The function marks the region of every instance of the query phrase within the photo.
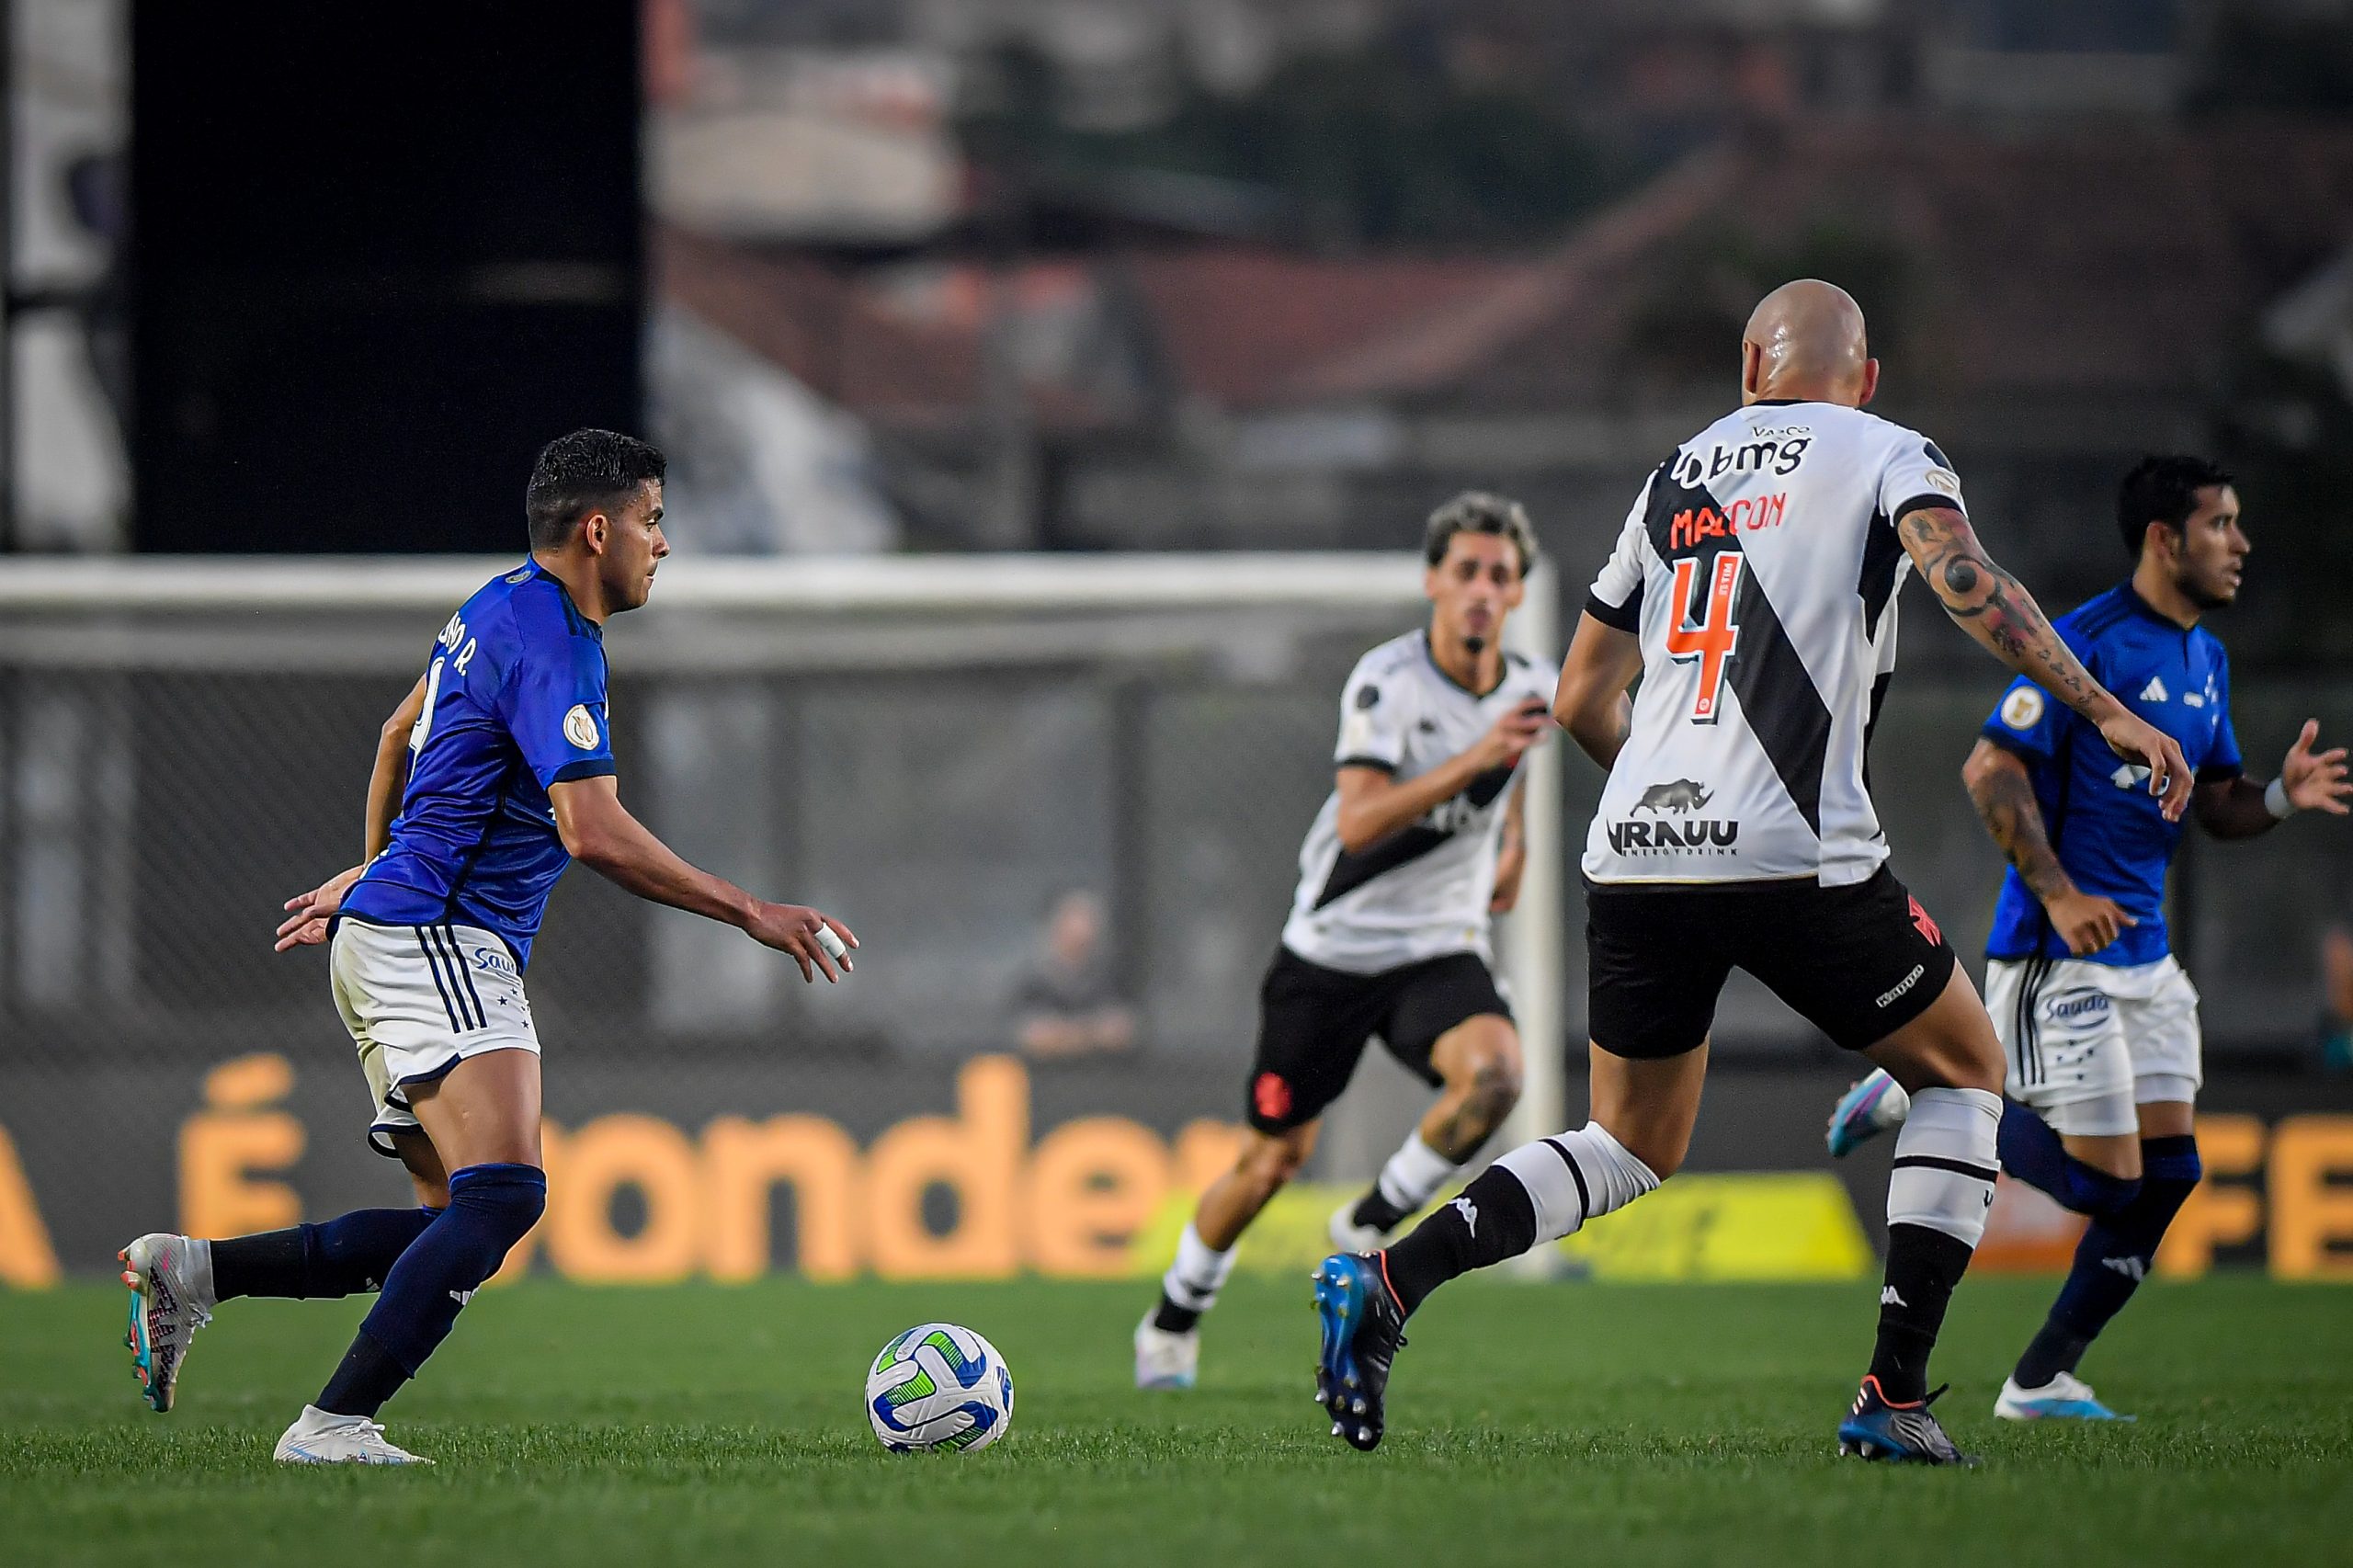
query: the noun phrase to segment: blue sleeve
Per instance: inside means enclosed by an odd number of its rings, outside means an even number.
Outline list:
[[[590,638],[563,633],[551,637],[521,637],[516,665],[507,674],[497,699],[498,713],[541,787],[615,773],[608,730],[605,662],[601,647]]]
[[[2050,699],[2040,687],[2023,676],[2016,677],[1981,729],[1982,737],[2021,756],[2039,761],[2049,761],[2056,756],[2059,729],[2065,710]]]
[[[2231,708],[2231,682],[2227,659],[2220,665],[2219,697],[2221,710],[2212,744],[2198,771],[2201,778],[2216,779],[2238,777],[2244,773],[2244,761],[2235,734]]]

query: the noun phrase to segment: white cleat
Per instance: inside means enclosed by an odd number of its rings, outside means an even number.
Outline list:
[[[1136,1387],[1144,1390],[1184,1390],[1195,1387],[1200,1345],[1198,1329],[1180,1334],[1156,1328],[1149,1312],[1135,1329],[1134,1343]]]
[[[1353,1217],[1355,1204],[1352,1200],[1335,1210],[1329,1220],[1328,1234],[1336,1250],[1344,1254],[1371,1253],[1380,1251],[1385,1244],[1387,1233],[1370,1226],[1356,1222]]]
[[[2061,1370],[2044,1386],[2034,1389],[2020,1388],[2014,1376],[2006,1380],[1994,1409],[1997,1418],[2021,1422],[2046,1420],[2109,1421],[2131,1422],[2135,1417],[2118,1414],[2103,1404],[2089,1385],[2071,1373]]]
[[[383,1426],[369,1418],[334,1415],[308,1405],[278,1442],[273,1456],[278,1462],[289,1464],[353,1464],[394,1465],[430,1464],[434,1461],[407,1452],[385,1439]]]
[[[131,1291],[124,1345],[132,1352],[134,1369],[152,1408],[160,1414],[172,1408],[176,1385],[194,1332],[209,1324],[215,1298],[210,1242],[170,1233],[153,1233],[142,1236],[119,1252],[123,1279]]]

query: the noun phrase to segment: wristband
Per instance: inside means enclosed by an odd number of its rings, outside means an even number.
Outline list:
[[[2264,795],[2264,805],[2274,820],[2284,821],[2295,814],[2297,809],[2288,799],[2283,778],[2275,778],[2267,787]]]

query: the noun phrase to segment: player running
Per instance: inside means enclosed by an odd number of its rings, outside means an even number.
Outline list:
[[[2154,808],[2131,766],[2120,767],[2041,686],[2022,676],[2005,693],[1961,771],[1971,800],[2009,862],[1987,948],[1986,996],[2008,1063],[1999,1147],[2002,1167],[2091,1220],[2056,1301],[1995,1401],[1997,1417],[2120,1420],[2075,1373],[2082,1355],[2148,1273],[2164,1233],[2201,1176],[2192,1117],[2202,1070],[2197,992],[2170,950],[2163,906],[2166,871],[2185,830]],[[2217,839],[2254,837],[2302,809],[2347,813],[2346,750],[2313,753],[2318,722],[2307,722],[2268,787],[2245,777],[2231,716],[2228,658],[2200,618],[2235,601],[2248,546],[2230,474],[2195,456],[2144,459],[2121,483],[2117,518],[2135,565],[2130,580],[2057,620],[2056,630],[2090,672],[2176,740],[2196,772],[2191,813]],[[1844,1096],[1832,1118],[1828,1147],[1837,1156],[1906,1118],[1907,1096],[1885,1073],[1873,1073]]]
[[[319,1224],[216,1242],[170,1234],[142,1235],[121,1253],[131,1297],[129,1342],[151,1406],[168,1411],[192,1335],[231,1297],[334,1298],[381,1290],[338,1369],[276,1445],[279,1462],[428,1463],[388,1442],[374,1416],[449,1333],[460,1310],[543,1212],[540,1055],[522,978],[552,884],[575,858],[642,897],[731,924],[833,982],[857,938],[813,909],[767,903],[679,859],[620,804],[608,725],[603,627],[611,615],[644,605],[668,546],[662,532],[664,457],[645,442],[593,428],[562,437],[540,452],[526,493],[530,559],[477,591],[441,629],[426,674],[386,726],[368,793],[366,860],[289,903],[278,949],[329,940],[333,992],[374,1099],[369,1142],[410,1171],[419,1207],[357,1211]]]
[[[1313,1151],[1324,1110],[1346,1088],[1370,1035],[1441,1094],[1363,1198],[1331,1216],[1336,1245],[1369,1248],[1428,1200],[1506,1118],[1519,1094],[1522,1056],[1511,1013],[1491,971],[1490,915],[1512,908],[1525,859],[1518,763],[1551,726],[1552,673],[1500,647],[1506,617],[1519,606],[1537,551],[1530,525],[1518,503],[1472,492],[1442,506],[1427,524],[1425,590],[1433,607],[1428,628],[1384,642],[1359,660],[1343,690],[1335,785],[1303,843],[1295,903],[1261,993],[1260,1031],[1247,1096],[1250,1135],[1233,1169],[1209,1187],[1181,1237],[1158,1304],[1135,1329],[1138,1387],[1192,1387],[1199,1358],[1198,1324],[1228,1278],[1240,1235]]]
[[[1928,1409],[1927,1362],[1950,1296],[1981,1236],[1994,1185],[2002,1062],[1987,1013],[1933,920],[1896,881],[1864,780],[1865,744],[1895,655],[1895,592],[1910,558],[1956,621],[1998,656],[2077,709],[2122,758],[2147,766],[2168,818],[2182,810],[2192,782],[2177,743],[2130,712],[2085,671],[2020,585],[1986,557],[1965,517],[1959,480],[1933,443],[1861,411],[1878,383],[1859,308],[1840,290],[1811,279],[1782,286],[1759,303],[1743,336],[1742,407],[1692,437],[1652,475],[1593,587],[1560,679],[1554,713],[1608,777],[1587,846],[1591,1119],[1582,1128],[1512,1150],[1402,1241],[1378,1255],[1333,1256],[1318,1268],[1319,1393],[1338,1435],[1361,1449],[1381,1441],[1386,1381],[1406,1317],[1445,1281],[1552,1242],[1653,1190],[1681,1164],[1699,1108],[1714,1002],[1731,968],[1747,970],[1839,1044],[1885,1066],[1912,1096],[1888,1191],[1889,1245],[1876,1347],[1839,1438],[1840,1453],[1935,1463],[1966,1462]]]

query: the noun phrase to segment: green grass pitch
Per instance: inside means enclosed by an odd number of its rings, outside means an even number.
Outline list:
[[[324,1378],[367,1303],[232,1302],[198,1340],[172,1415],[144,1410],[119,1345],[122,1292],[91,1287],[0,1297],[0,1560],[9,1563],[715,1564],[746,1562],[1313,1564],[1987,1562],[2316,1564],[2345,1560],[2353,1533],[2353,1294],[2234,1277],[2147,1288],[2085,1369],[2137,1426],[2017,1429],[1991,1419],[1992,1394],[2050,1295],[2049,1280],[1971,1280],[1956,1302],[1937,1371],[1956,1385],[1939,1409],[1983,1469],[1928,1472],[1834,1460],[1832,1434],[1869,1341],[1869,1287],[1641,1288],[1471,1281],[1432,1301],[1397,1367],[1388,1444],[1370,1457],[1341,1448],[1311,1402],[1313,1324],[1307,1282],[1239,1281],[1207,1324],[1203,1387],[1188,1395],[1134,1392],[1127,1341],[1148,1284],[801,1285],[601,1291],[536,1283],[484,1295],[422,1379],[387,1410],[392,1437],[441,1462],[418,1472],[279,1470],[267,1458],[276,1435]],[[1008,1439],[975,1456],[887,1456],[871,1438],[859,1403],[864,1367],[892,1333],[927,1317],[964,1322],[993,1337],[1015,1371],[1017,1415]]]

